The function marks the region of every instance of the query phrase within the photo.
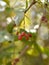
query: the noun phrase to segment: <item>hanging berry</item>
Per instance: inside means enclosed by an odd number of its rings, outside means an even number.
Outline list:
[[[14,59],[14,61],[12,65],[16,65],[17,62],[19,62],[19,58],[15,58],[17,59]]]
[[[19,60],[19,58],[17,58],[13,61],[18,62]]]
[[[26,34],[25,35],[26,40],[29,40],[29,36],[30,35]]]
[[[20,33],[18,36],[18,40],[22,40],[22,37]]]
[[[29,35],[28,33],[29,37],[32,37],[32,34],[29,33]]]
[[[46,16],[43,15],[41,19],[41,21],[47,22],[47,20]]]
[[[21,36],[25,36],[25,32],[23,32],[22,31]]]
[[[26,40],[30,40],[28,39],[33,36],[32,35],[31,33],[27,33],[23,31],[23,33],[22,31],[19,35],[18,33],[18,40],[22,40],[24,37]]]

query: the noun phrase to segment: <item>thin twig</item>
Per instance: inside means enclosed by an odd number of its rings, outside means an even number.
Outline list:
[[[21,51],[20,56],[18,58],[16,58],[17,61],[15,62],[15,58],[14,61],[15,63],[14,63],[14,65],[16,65],[19,62],[19,60],[24,54],[29,47],[29,45],[25,46],[25,48]],[[18,60],[17,59],[18,59]],[[13,65],[13,64],[12,65]]]
[[[26,9],[24,13],[26,13],[36,2],[37,1],[33,1],[30,6]]]
[[[29,47],[29,45],[28,45],[26,46],[25,47],[22,51],[21,50],[20,57],[23,56],[26,51]]]
[[[25,29],[25,16],[24,18],[24,31]]]

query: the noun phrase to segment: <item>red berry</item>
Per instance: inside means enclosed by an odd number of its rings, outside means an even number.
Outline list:
[[[22,36],[20,34],[18,37],[18,40],[22,40]]]
[[[45,22],[47,22],[47,19],[45,19]]]
[[[29,37],[33,37],[32,36],[29,32],[29,35],[28,33]]]
[[[27,40],[30,38],[26,37],[26,41]]]
[[[16,57],[15,62],[18,62],[19,60],[19,58],[17,58]]]
[[[45,21],[46,17],[44,16],[42,16],[41,21]]]
[[[30,39],[29,38],[28,34],[25,34],[26,40]]]
[[[41,21],[47,22],[47,18],[44,16],[43,15]]]
[[[22,32],[21,35],[24,36],[25,36],[25,32]]]

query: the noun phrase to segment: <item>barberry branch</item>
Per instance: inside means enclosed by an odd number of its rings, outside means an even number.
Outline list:
[[[22,51],[21,50],[20,57],[23,56],[26,51],[29,47],[29,45],[28,45],[26,46],[25,47]]]
[[[34,0],[33,1],[30,5],[25,11],[24,13],[25,13],[37,2]]]
[[[17,63],[17,61],[18,63],[20,59],[24,54],[29,47],[29,45],[25,46],[25,48],[20,52],[20,56],[19,57],[14,59],[14,61],[12,65],[16,65]]]

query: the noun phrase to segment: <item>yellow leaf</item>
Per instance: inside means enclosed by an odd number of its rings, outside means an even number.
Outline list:
[[[16,16],[15,12],[13,11],[10,12],[10,17],[12,17]]]
[[[31,49],[26,52],[30,55],[32,55],[33,51],[33,49]]]
[[[9,5],[9,0],[2,0],[5,2]]]

